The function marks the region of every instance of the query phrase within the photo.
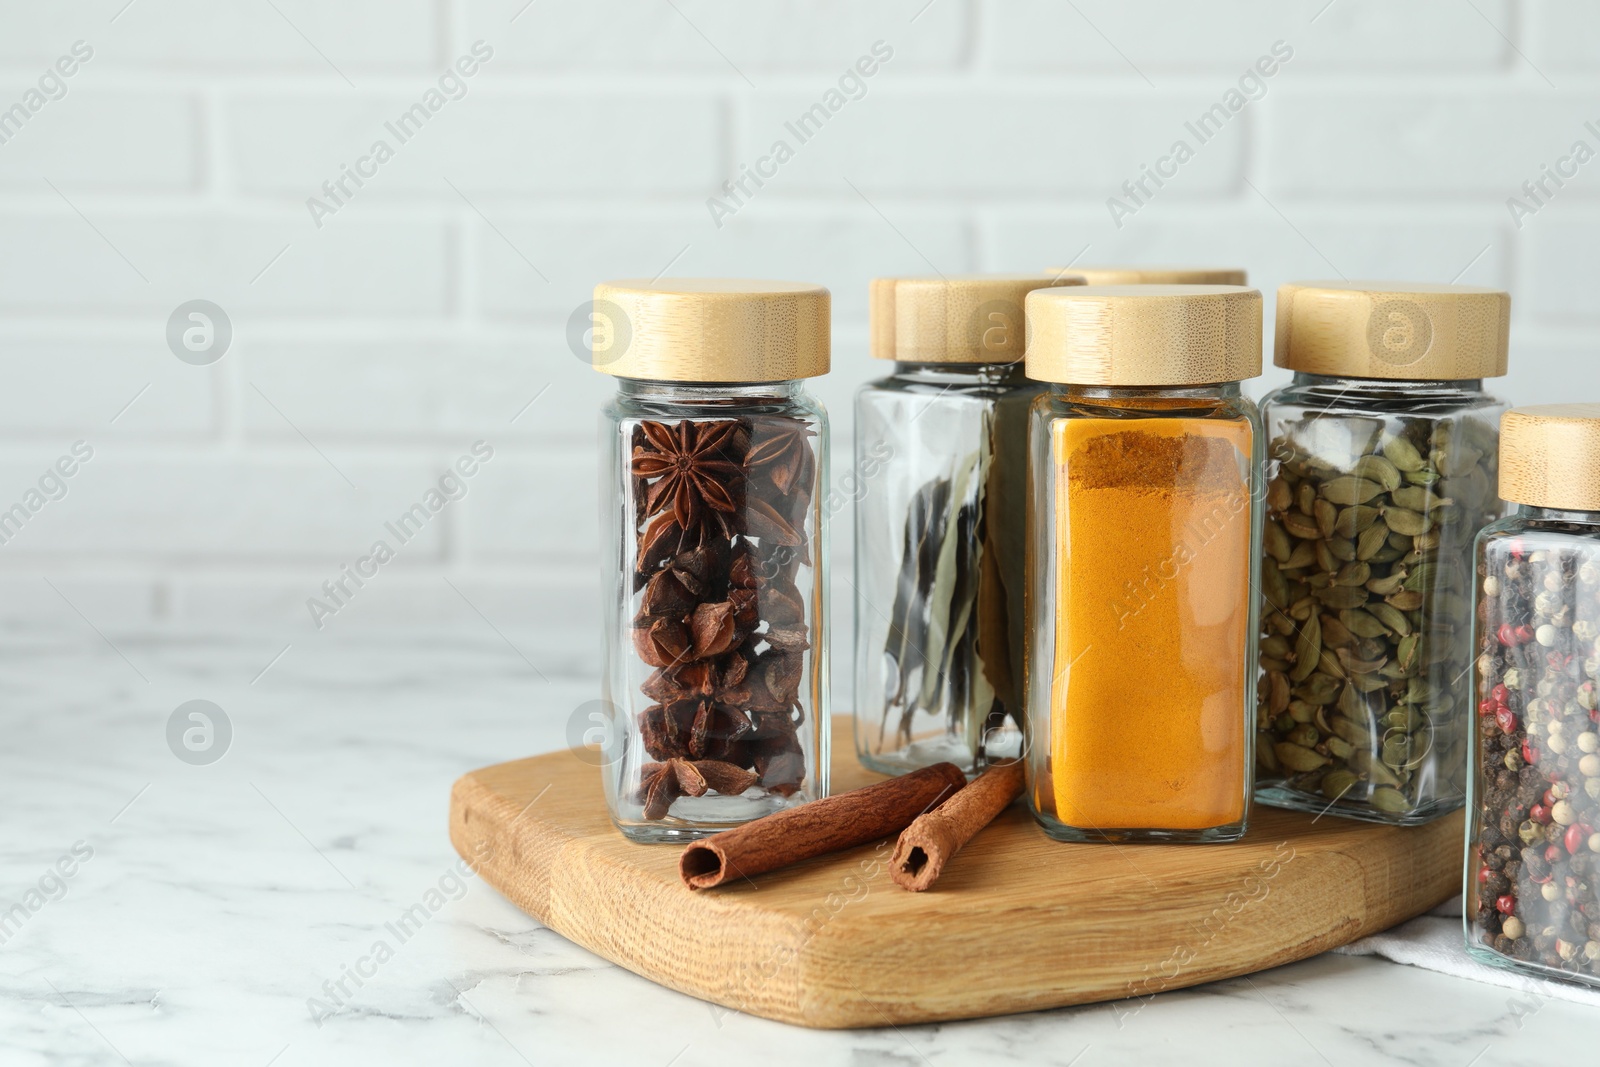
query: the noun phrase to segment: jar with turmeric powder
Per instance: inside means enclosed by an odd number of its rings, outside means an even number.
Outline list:
[[[1497,493],[1497,422],[1506,405],[1483,389],[1483,379],[1506,374],[1510,297],[1502,291],[1477,287],[1386,282],[1315,282],[1284,285],[1278,292],[1275,364],[1295,371],[1293,383],[1268,394],[1261,403],[1269,441],[1257,746],[1257,799],[1266,804],[1385,823],[1419,824],[1461,807],[1468,778],[1467,749],[1473,724],[1471,594],[1473,537],[1503,512]]]
[[[1230,285],[1128,285],[1041,289],[1027,296],[1027,375],[1052,384],[1033,404],[1030,419],[1030,476],[1025,697],[1029,716],[1028,796],[1033,814],[1049,836],[1064,841],[1223,842],[1243,836],[1250,802],[1255,687],[1262,439],[1256,406],[1241,393],[1240,382],[1260,373],[1262,299],[1256,290]]]
[[[973,774],[992,758],[1017,757],[1021,748],[1023,592],[1028,408],[1043,387],[1025,377],[1021,362],[1025,346],[1024,299],[1029,290],[1083,281],[1075,275],[998,274],[873,279],[869,299],[871,356],[892,363],[886,376],[863,386],[856,396],[855,465],[837,488],[855,498],[855,743],[862,764],[884,773],[900,773],[936,762],[950,762]]]

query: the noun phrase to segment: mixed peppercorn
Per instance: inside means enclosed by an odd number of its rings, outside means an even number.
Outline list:
[[[1600,691],[1600,544],[1548,524],[1538,536],[1514,532],[1486,537],[1480,549],[1477,783],[1474,830],[1476,867],[1469,917],[1475,942],[1501,956],[1592,979],[1600,976],[1600,789]]]

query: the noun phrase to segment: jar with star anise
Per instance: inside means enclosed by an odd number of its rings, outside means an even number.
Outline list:
[[[825,626],[827,417],[803,382],[829,370],[831,297],[824,287],[801,283],[734,280],[667,279],[604,283],[595,289],[595,368],[618,378],[618,390],[602,418],[602,571],[606,631],[603,694],[615,728],[603,772],[612,818],[627,837],[644,842],[686,841],[828,794],[828,668]]]
[[[860,762],[883,773],[900,773],[937,762],[952,762],[972,775],[993,759],[1015,758],[1021,752],[1023,614],[1028,408],[1044,387],[1026,378],[1024,297],[1035,288],[1084,284],[1080,276],[1058,273],[873,279],[870,290],[870,356],[891,362],[887,376],[863,385],[856,395],[855,465],[834,491],[855,498],[855,745]]]

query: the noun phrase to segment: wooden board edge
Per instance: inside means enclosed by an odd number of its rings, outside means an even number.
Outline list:
[[[565,831],[511,800],[472,771],[452,785],[450,809],[451,843],[497,891],[537,921],[592,952],[651,981],[727,1010],[815,1029],[844,1029],[952,1021],[1127,999],[1126,982],[1093,989],[1012,990],[954,1011],[924,1002],[869,999],[845,988],[827,970],[813,969],[807,953],[817,938],[792,916],[751,907],[748,900],[726,906],[741,922],[739,937],[705,936],[719,909],[712,895],[690,921],[679,914],[670,897],[682,887],[645,872],[597,846],[594,838]],[[1161,986],[1161,992],[1226,979],[1301,960],[1419,915],[1460,891],[1460,812],[1422,827],[1390,831],[1417,835],[1416,848],[1396,851],[1377,868],[1346,845],[1318,852],[1321,862],[1360,872],[1362,917],[1335,924],[1265,956],[1248,968],[1197,966]],[[684,946],[728,959],[728,978],[713,989],[679,965]],[[644,918],[658,902],[677,928]],[[560,910],[583,901],[583,917]],[[491,827],[485,836],[473,822]]]
[[[1238,977],[1301,961],[1424,914],[1460,891],[1459,846],[1463,814],[1456,812],[1419,828],[1388,828],[1390,832],[1415,834],[1422,838],[1410,853],[1396,853],[1382,869],[1370,866],[1370,857],[1350,855],[1347,846],[1316,853],[1319,868],[1333,867],[1361,878],[1361,916],[1330,922],[1325,929],[1263,956],[1249,967],[1193,965],[1164,980],[1155,992],[1166,992]],[[770,1019],[817,1029],[846,1029],[948,1022],[1143,998],[1129,993],[1127,980],[1076,989],[1040,989],[1008,991],[956,1010],[945,1010],[923,999],[887,1000],[866,998],[848,977],[843,985],[836,977],[852,970],[836,958],[823,961],[802,959],[807,971],[796,987],[805,995],[792,1011],[764,1015]],[[1426,879],[1396,878],[1401,872],[1425,871],[1424,857],[1444,853]],[[1386,883],[1409,880],[1409,886],[1397,896]]]
[[[729,980],[717,991],[684,980],[676,961],[675,946],[692,944],[698,932],[682,921],[679,930],[644,918],[653,900],[690,890],[676,883],[665,883],[531,814],[519,815],[515,806],[469,772],[452,786],[449,821],[452,845],[488,885],[539,923],[610,962],[655,983],[735,1013],[746,1013],[781,1021],[798,1021],[793,1008],[800,1000],[797,973],[792,982],[755,984],[741,976],[769,968],[772,957],[795,958],[804,947],[803,933],[791,916],[742,903],[718,905],[710,894],[705,903],[736,916],[742,927],[739,939],[707,941],[704,948],[730,957]],[[586,913],[582,920],[561,908],[561,901],[585,901]],[[502,819],[491,821],[472,817],[475,810],[498,808]],[[533,849],[527,842],[553,837],[557,844]],[[471,829],[474,821],[494,827],[488,837]],[[663,913],[677,919],[677,908],[666,908]],[[515,822],[515,830],[506,831],[508,817]]]

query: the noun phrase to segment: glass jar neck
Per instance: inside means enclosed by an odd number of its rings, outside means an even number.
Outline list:
[[[1408,380],[1363,378],[1316,374],[1296,370],[1293,380],[1294,386],[1313,392],[1342,396],[1356,395],[1390,399],[1394,398],[1427,399],[1469,397],[1483,394],[1483,379],[1435,380]]]
[[[618,378],[618,396],[643,401],[668,401],[679,405],[708,404],[725,404],[729,399],[781,400],[799,397],[804,393],[804,379],[753,383],[674,382]]]
[[[1600,526],[1600,511],[1573,510],[1541,507],[1531,505],[1519,504],[1515,515],[1520,519],[1530,522],[1548,522],[1571,523]]]
[[[985,386],[1022,384],[1027,381],[1022,360],[1008,363],[944,363],[895,361],[892,373],[894,377],[921,384],[955,385],[981,385]]]
[[[1167,399],[1187,399],[1210,400],[1239,398],[1242,394],[1239,382],[1224,382],[1198,385],[1113,386],[1052,383],[1051,389],[1057,396],[1074,402],[1101,403],[1129,400]]]

